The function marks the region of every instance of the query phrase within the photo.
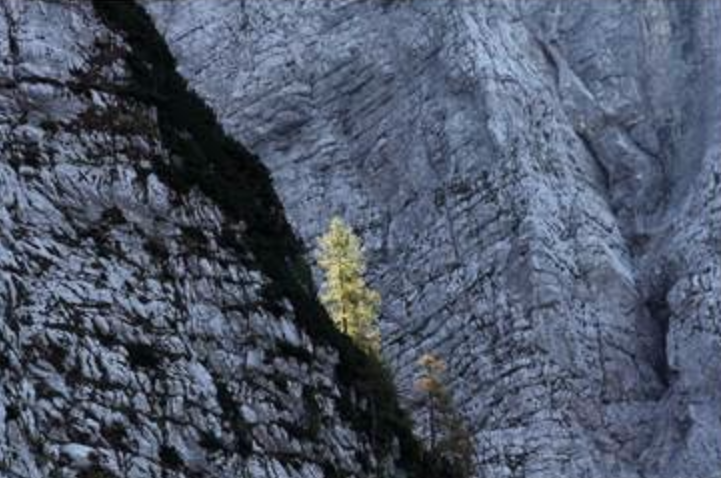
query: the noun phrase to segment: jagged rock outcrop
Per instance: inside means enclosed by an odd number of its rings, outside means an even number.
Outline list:
[[[572,3],[565,0],[439,1],[342,0],[332,1],[259,1],[144,2],[178,58],[180,70],[215,109],[227,131],[259,153],[272,172],[293,224],[309,244],[321,233],[331,215],[342,214],[361,231],[369,250],[373,281],[384,295],[385,355],[395,369],[401,389],[409,387],[418,355],[431,350],[448,360],[456,398],[477,439],[479,474],[497,477],[721,477],[721,123],[721,1],[604,0]]]
[[[384,385],[375,381],[373,398],[363,387],[374,367],[335,332],[302,279],[297,242],[292,236],[259,160],[225,137],[198,98],[188,93],[150,19],[128,2],[83,2],[66,1],[3,1],[0,5],[0,356],[0,476],[10,478],[81,477],[338,477],[415,476],[419,457]],[[380,399],[372,430],[366,417],[372,398]]]

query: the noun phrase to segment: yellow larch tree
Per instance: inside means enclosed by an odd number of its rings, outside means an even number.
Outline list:
[[[376,355],[380,352],[381,339],[377,321],[381,299],[379,293],[369,287],[365,279],[366,266],[360,239],[354,233],[350,227],[339,217],[334,217],[331,221],[328,231],[319,239],[317,259],[324,276],[320,298],[337,327],[344,333],[351,337],[356,344],[365,351]]]

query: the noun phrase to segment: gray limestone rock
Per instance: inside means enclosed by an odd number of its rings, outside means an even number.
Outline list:
[[[161,138],[160,111],[132,87],[131,61],[137,54],[121,36],[100,21],[90,2],[8,0],[0,4],[0,476],[9,478],[212,477],[277,478],[411,476],[407,455],[404,466],[395,466],[402,454],[402,441],[389,430],[382,447],[352,416],[367,413],[365,398],[339,376],[350,369],[340,348],[303,325],[296,302],[277,294],[277,279],[269,276],[248,241],[257,222],[237,220],[197,188],[182,192],[159,174],[185,158],[170,152]],[[280,212],[270,208],[263,213],[272,218]]]
[[[384,354],[394,368],[401,391],[410,389],[418,355],[432,350],[447,360],[457,403],[476,436],[479,477],[708,478],[721,477],[721,310],[721,2],[717,0],[604,0],[581,2],[562,0],[348,0],[154,1],[144,2],[177,57],[180,71],[216,111],[227,131],[258,153],[270,169],[293,225],[310,246],[335,213],[346,217],[365,238],[374,283],[383,293]]]

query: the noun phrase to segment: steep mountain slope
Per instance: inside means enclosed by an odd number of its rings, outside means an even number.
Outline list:
[[[385,352],[403,389],[409,386],[417,356],[430,350],[448,360],[458,402],[476,435],[480,473],[508,477],[721,477],[721,129],[721,40],[715,33],[721,25],[721,0],[673,0],[568,2],[564,0],[410,1],[171,1],[145,2],[178,59],[181,72],[212,105],[228,131],[258,152],[271,170],[295,228],[311,244],[334,214],[344,215],[364,234],[375,282],[384,295]]]
[[[264,167],[242,147],[225,137],[209,109],[186,89],[161,38],[144,12],[129,2],[83,2],[63,1],[6,1],[0,7],[0,269],[0,477],[258,477],[417,476],[423,460],[398,412],[391,389],[377,375],[377,368],[334,331],[304,278],[299,244],[291,233]],[[372,427],[368,418],[370,407],[375,411]]]

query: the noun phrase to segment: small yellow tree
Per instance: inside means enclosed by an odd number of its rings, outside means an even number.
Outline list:
[[[369,353],[378,354],[380,350],[380,335],[377,320],[380,304],[380,295],[368,286],[364,277],[366,268],[360,240],[340,218],[336,217],[331,220],[328,232],[319,239],[318,264],[325,274],[320,298],[338,328],[344,333],[350,336],[358,346]]]
[[[427,418],[428,448],[440,461],[452,466],[455,473],[461,477],[470,477],[473,472],[473,441],[462,419],[453,406],[452,399],[445,386],[443,378],[446,368],[445,362],[434,354],[424,354],[417,362],[420,368],[420,372],[415,384],[416,389],[422,394],[421,405],[425,410]]]

